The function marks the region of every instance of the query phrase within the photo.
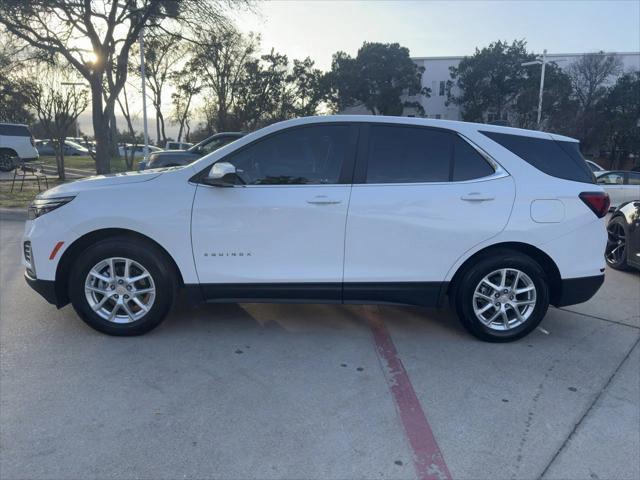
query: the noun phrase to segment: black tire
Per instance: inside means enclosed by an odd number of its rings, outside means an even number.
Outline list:
[[[478,259],[475,264],[468,268],[456,282],[452,291],[453,301],[459,319],[466,330],[479,339],[490,342],[510,342],[524,337],[536,328],[544,317],[548,309],[549,303],[549,289],[547,276],[539,264],[530,257],[519,252],[506,249],[494,251]],[[519,325],[507,330],[497,330],[490,328],[477,317],[474,311],[474,292],[484,277],[493,271],[512,268],[525,273],[531,280],[535,287],[536,297],[533,309],[527,319]]]
[[[605,258],[607,265],[614,269],[624,271],[629,270],[627,259],[627,240],[629,237],[628,227],[623,217],[615,217],[607,224],[607,232],[608,236],[605,251]]]
[[[165,254],[153,245],[139,240],[124,236],[107,238],[91,246],[82,252],[73,263],[70,274],[68,289],[71,302],[76,312],[89,326],[103,333],[118,336],[132,336],[144,334],[159,325],[164,319],[172,307],[176,294],[177,284],[176,275]],[[90,270],[101,261],[113,257],[118,257],[132,260],[145,268],[151,276],[155,287],[155,298],[148,312],[140,318],[128,323],[115,323],[103,318],[92,309],[85,295],[85,282]]]
[[[15,168],[15,164],[14,159],[12,156],[7,153],[2,152],[4,153],[0,153],[0,171],[7,172],[11,171]]]

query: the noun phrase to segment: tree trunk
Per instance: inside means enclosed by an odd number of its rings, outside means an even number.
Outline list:
[[[96,142],[95,151],[96,172],[99,174],[106,174],[110,173],[110,166],[108,118],[103,111],[103,99],[102,84],[100,80],[96,82],[92,82],[91,86],[92,102],[92,117],[94,132],[94,137]]]
[[[159,145],[160,145],[160,123],[159,112],[156,106],[156,144]]]
[[[117,124],[115,114],[115,105],[109,113],[109,152],[110,158],[120,157],[118,146]]]
[[[63,137],[57,139],[56,165],[58,172],[58,178],[61,180],[66,180],[66,175],[64,165],[64,148],[65,138]]]

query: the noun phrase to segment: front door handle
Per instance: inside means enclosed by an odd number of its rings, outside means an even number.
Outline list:
[[[471,192],[470,194],[464,195],[460,197],[462,201],[476,202],[491,201],[495,199],[493,196],[489,196],[478,192]]]

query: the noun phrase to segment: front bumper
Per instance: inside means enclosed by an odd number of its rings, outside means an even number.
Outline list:
[[[57,295],[55,287],[55,281],[37,279],[30,277],[25,271],[25,279],[28,285],[38,293],[50,303],[59,307]]]
[[[602,275],[565,279],[561,280],[561,291],[558,301],[554,303],[554,306],[559,307],[577,304],[585,302],[592,298],[604,282],[605,276],[603,273]]]

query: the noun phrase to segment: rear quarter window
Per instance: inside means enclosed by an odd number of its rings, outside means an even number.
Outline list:
[[[14,125],[0,124],[0,135],[11,136],[19,136],[30,137],[31,135],[30,131],[29,131],[28,127],[21,125]]]
[[[578,182],[589,183],[595,183],[593,174],[580,152],[578,143],[510,134],[482,131],[481,133],[512,152],[528,163],[544,173],[555,177]]]

